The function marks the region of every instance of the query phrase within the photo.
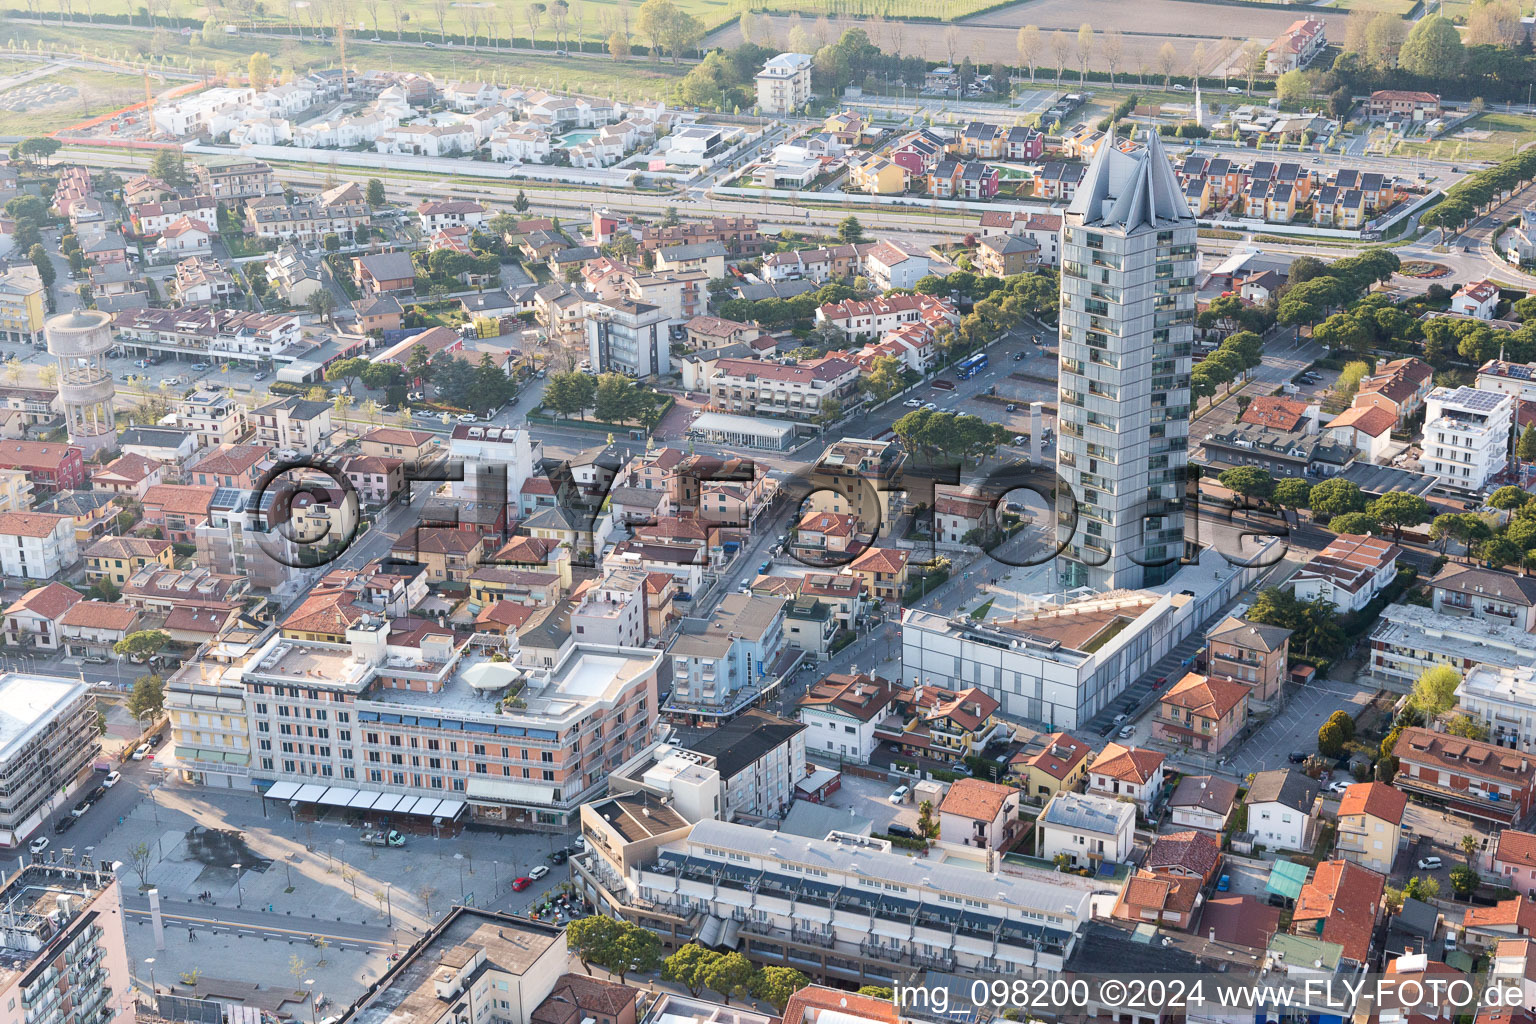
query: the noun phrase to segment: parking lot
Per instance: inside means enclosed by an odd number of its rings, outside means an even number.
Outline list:
[[[909,802],[898,806],[890,802],[889,798],[896,785],[844,773],[840,789],[824,801],[824,806],[851,811],[857,816],[873,821],[873,833],[883,833],[895,821],[916,829],[918,810],[916,803]]]
[[[1316,753],[1317,731],[1332,713],[1343,708],[1356,716],[1365,708],[1376,692],[1375,687],[1365,683],[1354,683],[1324,679],[1295,690],[1287,703],[1278,713],[1255,732],[1228,761],[1239,775],[1286,766],[1291,752],[1311,754]]]

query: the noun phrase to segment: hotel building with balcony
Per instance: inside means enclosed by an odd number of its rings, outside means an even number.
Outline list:
[[[926,969],[965,974],[1000,972],[1017,978],[1054,977],[1071,956],[1081,928],[1088,919],[1092,880],[1011,862],[994,871],[991,851],[950,847],[922,862],[892,851],[889,842],[838,832],[816,840],[717,820],[704,820],[690,826],[674,813],[603,814],[603,805],[582,810],[582,829],[590,852],[573,860],[576,883],[601,911],[635,921],[657,932],[667,947],[694,941],[739,950],[758,966],[790,966],[820,980],[882,985]]]

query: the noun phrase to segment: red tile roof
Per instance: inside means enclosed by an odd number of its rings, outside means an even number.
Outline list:
[[[1095,760],[1091,769],[1094,774],[1104,774],[1116,779],[1142,785],[1151,780],[1159,771],[1165,759],[1162,753],[1146,749],[1126,747],[1116,742],[1109,742]]]
[[[125,631],[132,628],[137,620],[139,614],[137,609],[118,603],[108,603],[95,600],[79,602],[68,610],[60,620],[62,625],[89,628],[111,629]]]
[[[1250,688],[1231,680],[1190,672],[1172,686],[1162,699],[1162,703],[1189,710],[1198,716],[1219,720],[1230,712],[1247,697]]]
[[[4,611],[6,615],[29,611],[50,620],[57,620],[71,607],[85,598],[80,593],[61,583],[51,582],[44,586],[27,592]]]
[[[1311,880],[1302,887],[1293,916],[1293,929],[1297,935],[1316,935],[1343,948],[1343,956],[1359,963],[1365,963],[1385,884],[1384,876],[1351,862],[1331,860],[1318,865]]]
[[[74,524],[71,516],[41,513],[3,512],[0,516],[0,536],[43,538],[53,535],[58,529],[60,523]]]
[[[1506,828],[1498,834],[1494,861],[1510,864],[1516,864],[1528,867],[1536,867],[1536,834]]]
[[[1022,763],[1060,781],[1065,780],[1082,764],[1092,750],[1088,744],[1064,732],[1056,732],[1043,737],[1045,748],[1028,756],[1022,752],[1012,763]]]
[[[1015,788],[972,778],[962,778],[952,783],[940,807],[940,812],[991,823],[1001,813],[1007,801],[1019,793]]]
[[[1341,800],[1338,813],[1339,817],[1364,814],[1395,824],[1401,823],[1407,800],[1406,794],[1388,784],[1377,782],[1351,784],[1345,792]]]
[[[1515,928],[1522,935],[1536,935],[1536,903],[1525,897],[1520,896],[1501,901],[1491,907],[1470,907],[1464,912],[1463,925],[1469,928]]]

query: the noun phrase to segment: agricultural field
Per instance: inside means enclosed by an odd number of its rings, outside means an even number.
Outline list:
[[[1242,34],[1273,40],[1302,14],[1325,21],[1330,36],[1343,35],[1347,14],[1308,6],[1304,11],[1294,6],[1254,3],[1235,6],[1179,0],[1142,0],[1134,5],[1134,32],[1142,34],[1197,37],[1213,39]],[[1128,12],[1123,0],[1033,0],[965,19],[965,25],[1016,29],[1030,23],[1044,30],[1064,29],[1073,32],[1085,21],[1098,28],[1117,27],[1127,29]],[[1232,23],[1240,19],[1240,29]]]
[[[141,76],[103,71],[61,67],[56,73],[31,79],[0,91],[0,135],[32,135],[46,133],[142,100],[145,94]],[[151,83],[157,93],[181,83]],[[32,62],[27,68],[35,69],[39,66]]]
[[[1536,117],[1498,112],[1484,113],[1437,140],[1414,139],[1400,142],[1392,152],[1396,156],[1422,157],[1443,160],[1465,160],[1471,162],[1499,162],[1536,139]]]
[[[491,80],[632,100],[666,97],[688,67],[646,60],[614,61],[605,56],[561,57],[497,51],[492,48],[409,48],[361,43],[348,46],[348,64],[357,68],[409,66],[418,71],[454,78]],[[105,58],[138,59],[151,53],[169,58],[170,66],[215,74],[221,67],[241,67],[255,51],[267,51],[278,69],[333,67],[338,57],[334,44],[228,36],[214,46],[203,46],[196,34],[187,38],[168,32],[125,31],[99,27],[12,24],[6,26],[13,43],[26,48],[70,48]],[[142,98],[142,85],[135,96],[126,98],[130,103]],[[61,127],[80,118],[71,118],[53,127]]]
[[[1405,16],[1416,6],[1417,0],[1331,0],[1327,7],[1345,11],[1368,11],[1374,13],[1386,13],[1396,15],[1400,17]]]

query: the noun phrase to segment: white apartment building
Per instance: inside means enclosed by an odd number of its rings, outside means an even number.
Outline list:
[[[1077,514],[1058,524],[1058,542],[1065,546],[1057,561],[1065,587],[1132,588],[1160,583],[1177,571],[1184,548],[1184,493],[1188,453],[1189,389],[1198,263],[1196,220],[1156,135],[1132,155],[1108,143],[1100,146],[1066,214],[1061,272],[1060,377],[1057,471],[1070,486]]]
[[[1480,491],[1507,466],[1510,429],[1515,401],[1508,395],[1462,386],[1457,388],[1437,387],[1428,395],[1422,441],[1424,471],[1436,477],[1443,486],[1464,491]]]
[[[861,984],[904,977],[915,969],[1000,973],[1012,977],[1054,977],[1063,968],[1089,915],[1089,880],[1020,865],[998,874],[985,866],[986,852],[958,849],[947,859],[921,861],[891,850],[887,842],[841,833],[817,840],[778,835],[742,824],[706,820],[693,825],[685,839],[664,844],[627,869],[601,844],[590,870],[578,864],[578,884],[617,914],[650,923],[652,906],[664,932],[669,923],[683,942],[696,935],[704,942],[726,940],[756,963],[792,966],[797,959],[823,974]]]
[[[759,111],[763,114],[788,114],[800,110],[811,98],[811,81],[814,59],[810,54],[794,53],[781,53],[769,59],[755,77]]]
[[[672,660],[673,689],[667,709],[721,721],[760,697],[786,641],[784,627],[786,599],[729,593],[720,602],[712,616],[696,631],[690,628],[688,619],[667,650]]]
[[[49,817],[62,793],[67,795],[100,749],[94,701],[85,682],[56,677],[8,673],[0,677],[0,707],[5,709],[5,730],[0,736],[0,846],[17,847]]]
[[[300,315],[294,314],[253,312],[193,306],[174,308],[149,308],[125,310],[114,315],[113,328],[125,350],[133,356],[166,354],[204,357],[215,361],[232,360],[253,363],[272,362],[278,354],[304,340]]]
[[[178,425],[194,432],[198,448],[211,448],[223,444],[237,442],[246,432],[246,408],[232,397],[222,392],[198,391],[179,401],[175,407]]]
[[[830,674],[819,683],[813,684],[797,706],[799,719],[807,728],[806,743],[811,755],[835,759],[839,762],[868,763],[878,744],[875,734],[877,724],[890,714],[893,691],[891,684],[883,679],[861,673],[857,675]]]
[[[0,1005],[8,1006],[7,1020],[37,1024],[132,1024],[135,1018],[136,972],[132,971],[125,939],[126,914],[122,905],[120,877],[107,863],[97,864],[89,856],[55,855],[57,849],[44,858],[53,862],[45,865],[38,858],[23,868],[8,870],[0,887],[0,914],[7,926],[0,934],[0,959],[6,966],[0,977]]]
[[[1458,711],[1481,721],[1488,731],[1489,742],[1528,753],[1536,749],[1536,666],[1503,666],[1477,664],[1468,669],[1456,692]]]
[[[570,631],[578,642],[638,647],[646,641],[646,621],[645,581],[648,574],[639,570],[614,570],[605,575],[599,583],[585,594],[580,604],[570,613]]]
[[[1038,856],[1049,861],[1063,855],[1073,867],[1090,867],[1102,863],[1123,863],[1134,847],[1136,808],[1134,804],[1104,797],[1065,791],[1056,793],[1037,819]]]
[[[804,724],[752,708],[716,729],[706,731],[686,748],[704,759],[703,763],[719,772],[724,797],[723,818],[733,820],[740,818],[781,819],[795,798],[795,785],[807,776]]]
[[[589,302],[585,306],[585,330],[592,368],[598,373],[617,372],[640,379],[670,373],[670,349],[666,313],[661,307],[627,298],[615,298]]]
[[[76,563],[80,557],[76,537],[74,520],[72,516],[22,512],[0,512],[0,571],[9,576],[31,579],[51,579]]]
[[[1048,731],[1076,729],[1114,702],[1129,681],[1140,677],[1187,636],[1201,628],[1255,576],[1255,570],[1234,568],[1220,553],[1205,548],[1199,563],[1155,590],[1086,598],[1060,608],[1042,607],[1017,629],[908,608],[903,614],[901,635],[905,672],[931,684],[958,689],[975,686],[998,701],[1005,716],[1045,726]],[[1098,615],[1109,608],[1116,613],[1085,641],[1082,637],[1081,613]]]
[[[413,645],[390,644],[391,620],[371,614],[347,630],[345,645],[274,637],[244,667],[254,774],[289,784],[291,797],[308,803],[332,788],[353,807],[368,808],[392,797],[425,796],[437,807],[429,812],[449,823],[467,811],[474,820],[563,826],[575,820],[579,806],[599,793],[610,773],[655,741],[657,650],[564,642],[550,666],[526,665],[515,641],[507,650],[510,661],[494,662],[456,641],[451,630],[424,633]],[[524,683],[514,699],[499,699],[516,682]]]
[[[794,365],[739,359],[720,359],[715,362],[713,371],[705,382],[710,395],[710,405],[713,410],[750,416],[797,420],[814,420],[826,399],[844,400],[853,393],[859,375],[857,364],[837,356],[828,357]]]

